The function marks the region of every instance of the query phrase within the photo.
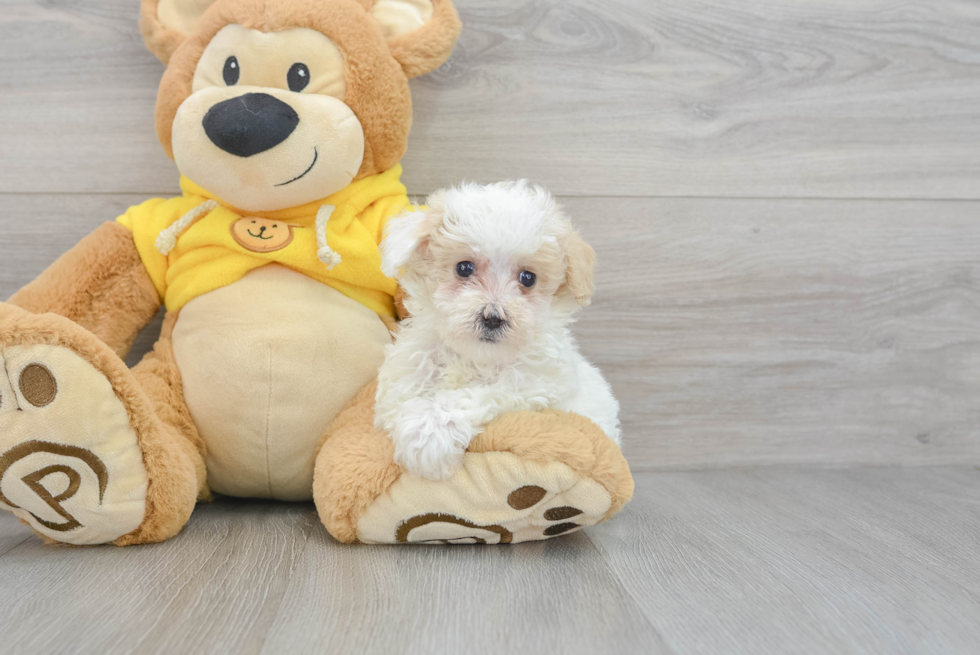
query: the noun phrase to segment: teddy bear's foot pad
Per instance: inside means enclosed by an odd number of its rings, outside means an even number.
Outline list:
[[[406,474],[400,477],[384,495],[377,500],[359,520],[357,526],[358,540],[365,543],[500,544],[544,539],[567,533],[599,522],[610,508],[612,500],[605,488],[594,480],[580,476],[562,463],[535,464],[507,452],[470,453],[465,454],[462,467],[448,480],[438,482]]]
[[[117,398],[107,377],[67,347],[45,344],[37,345],[12,345],[0,350],[0,507],[13,513],[50,540],[78,545],[107,543],[138,528],[144,518],[148,480],[138,441],[123,403]]]

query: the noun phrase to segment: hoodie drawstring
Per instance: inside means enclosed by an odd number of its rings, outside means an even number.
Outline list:
[[[209,199],[189,211],[170,226],[160,232],[155,241],[155,246],[162,255],[167,256],[175,247],[178,236],[184,231],[190,227],[192,223],[202,216],[212,211],[218,207],[219,203],[213,199]]]
[[[340,264],[342,260],[340,254],[331,249],[328,244],[326,231],[328,222],[336,207],[332,205],[322,205],[317,212],[315,224],[315,229],[318,249],[317,252],[318,259],[326,266],[327,270],[331,270],[336,266]]]

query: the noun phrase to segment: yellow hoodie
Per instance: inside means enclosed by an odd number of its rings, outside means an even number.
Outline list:
[[[183,196],[170,199],[152,199],[131,208],[116,221],[132,231],[139,254],[168,311],[176,311],[196,297],[238,281],[251,270],[275,262],[331,286],[383,316],[395,317],[393,298],[398,285],[381,273],[378,248],[387,219],[410,207],[399,165],[384,173],[363,178],[327,198],[293,208],[270,212],[241,212],[185,178],[180,178]]]

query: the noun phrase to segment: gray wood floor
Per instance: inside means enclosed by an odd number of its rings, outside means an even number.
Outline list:
[[[45,546],[9,515],[0,516],[0,622],[4,653],[74,652],[395,653],[747,653],[976,653],[980,638],[980,471],[973,467],[812,470],[777,467],[757,470],[639,473],[636,499],[615,520],[560,539],[511,547],[342,546],[328,538],[311,506],[225,500],[199,509],[182,535],[164,544],[124,549],[105,547],[83,549]]]
[[[608,375],[623,405],[624,449],[637,475],[637,498],[612,522],[549,542],[506,548],[343,547],[329,539],[310,506],[226,500],[199,508],[184,533],[169,542],[148,547],[76,549],[44,546],[10,516],[0,515],[0,652],[265,652],[876,653],[980,653],[980,37],[980,3],[975,0],[497,0],[457,0],[465,28],[453,59],[433,74],[413,81],[416,117],[405,167],[409,192],[421,195],[464,178],[482,181],[529,177],[555,191],[600,256],[597,299],[576,327],[585,351]],[[153,106],[162,66],[143,49],[136,27],[137,0],[0,0],[0,299],[8,296],[96,226],[148,197],[178,193],[176,172],[154,137]],[[130,362],[151,346],[158,324],[143,333]]]

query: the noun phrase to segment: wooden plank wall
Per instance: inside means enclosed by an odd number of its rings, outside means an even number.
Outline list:
[[[600,254],[599,293],[577,329],[586,352],[605,369],[622,401],[627,453],[635,469],[694,468],[776,463],[851,464],[980,463],[980,3],[961,0],[908,3],[892,0],[504,0],[491,3],[457,0],[465,26],[459,47],[445,67],[412,83],[417,114],[404,176],[411,192],[421,195],[464,178],[486,181],[527,176],[552,188]],[[155,140],[152,113],[162,66],[141,47],[135,0],[0,1],[0,297],[8,296],[94,227],[148,196],[177,193],[175,169]]]

